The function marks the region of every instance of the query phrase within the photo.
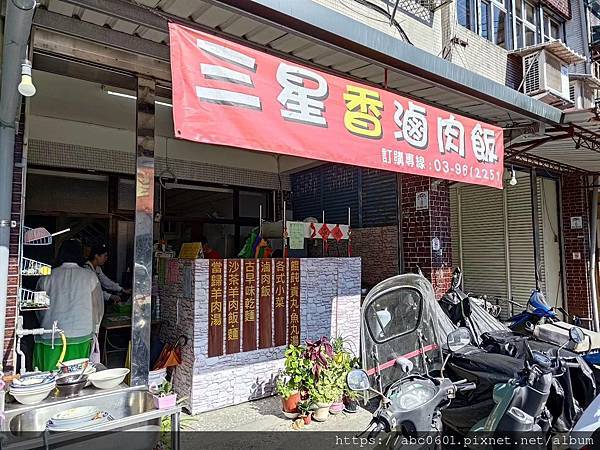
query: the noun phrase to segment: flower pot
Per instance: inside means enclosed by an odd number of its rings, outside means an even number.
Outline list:
[[[344,411],[348,413],[356,413],[357,411],[358,403],[356,400],[348,399],[347,399],[345,403],[345,406]]]
[[[312,421],[312,415],[313,414],[309,413],[308,414],[302,417],[303,421],[304,421],[304,425],[310,425]]]
[[[158,397],[160,396],[153,395],[154,402],[154,406],[158,409],[167,409],[175,406],[176,404],[177,398],[177,394],[175,393],[176,394],[172,394],[162,397]]]
[[[295,413],[299,412],[298,411],[297,406],[300,400],[300,392],[296,392],[289,397],[285,399],[282,396],[282,408],[284,412]]]
[[[329,416],[329,408],[331,407],[332,403],[317,403],[317,409],[313,412],[313,417],[315,421],[323,422],[327,420]]]
[[[333,402],[329,409],[329,412],[334,415],[338,414],[344,410],[344,404],[342,400],[340,399],[339,401]]]
[[[282,410],[282,413],[286,418],[294,420],[298,418],[300,414],[297,412],[293,413],[291,412],[287,412]]]

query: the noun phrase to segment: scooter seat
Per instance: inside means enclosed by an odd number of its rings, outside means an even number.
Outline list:
[[[552,343],[558,346],[561,346],[567,342],[566,348],[577,353],[586,353],[592,350],[600,350],[600,334],[586,329],[581,328],[585,335],[584,341],[578,344],[575,343],[569,340],[569,330],[576,325],[574,325],[559,321],[553,323],[537,324],[533,333],[536,338],[543,341]]]

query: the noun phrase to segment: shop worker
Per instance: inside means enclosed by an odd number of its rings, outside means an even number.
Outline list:
[[[209,246],[208,241],[206,237],[202,236],[200,239],[201,244],[202,242],[203,254],[205,259],[222,259],[222,257],[219,252]]]
[[[122,300],[118,294],[122,293],[126,294],[130,294],[131,290],[125,289],[105,275],[102,268],[108,260],[108,251],[105,243],[93,246],[85,265],[86,268],[96,273],[98,279],[102,288],[104,301],[108,303],[118,303]]]
[[[50,305],[48,309],[38,313],[41,325],[45,329],[52,329],[54,321],[64,333],[67,341],[67,347],[64,361],[89,357],[94,334],[98,332],[101,320],[104,313],[104,305],[100,283],[95,275],[80,265],[83,259],[83,249],[81,243],[77,240],[66,240],[59,249],[58,260],[59,266],[53,269],[49,276],[40,278],[37,285],[37,290],[46,292],[50,299]],[[54,347],[52,343],[52,335],[45,334],[40,336],[35,335],[34,364],[39,370],[45,371],[54,370],[59,359],[62,349],[62,345],[58,335],[55,336]]]

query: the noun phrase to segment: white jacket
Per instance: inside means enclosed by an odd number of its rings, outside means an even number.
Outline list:
[[[57,326],[64,331],[66,338],[88,338],[99,331],[100,324],[104,313],[104,304],[100,284],[96,276],[75,263],[65,263],[51,271],[51,275],[40,278],[37,284],[37,290],[46,292],[50,299],[50,305],[49,309],[38,314],[42,328],[51,329],[54,321],[58,322]],[[36,336],[36,341],[48,341],[52,337],[45,335],[41,337]]]
[[[121,293],[124,289],[117,283],[113,281],[107,276],[103,272],[100,266],[94,268],[93,264],[89,260],[85,264],[85,268],[95,272],[97,278],[100,283],[103,293],[104,301],[108,301],[112,295],[111,292]]]

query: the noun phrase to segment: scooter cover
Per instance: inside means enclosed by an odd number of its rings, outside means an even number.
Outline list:
[[[445,342],[445,335],[441,338],[439,315],[436,309],[436,300],[432,285],[424,276],[415,274],[403,274],[388,279],[380,283],[371,290],[365,299],[361,311],[363,319],[361,333],[363,367],[371,378],[371,385],[385,389],[404,375],[401,366],[395,362],[399,358],[409,359],[413,364],[412,373],[424,374],[440,369],[442,362],[441,342]]]

